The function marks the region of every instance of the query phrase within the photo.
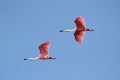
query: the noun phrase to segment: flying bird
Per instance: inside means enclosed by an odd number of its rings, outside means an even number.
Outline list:
[[[40,53],[38,57],[32,58],[24,58],[24,60],[31,60],[32,61],[41,59],[42,60],[52,60],[57,58],[50,57],[48,54],[50,52],[48,50],[50,46],[50,42],[48,42],[50,41],[46,42],[42,44],[38,47],[40,51]]]
[[[95,30],[87,28],[86,29],[86,24],[83,18],[80,16],[81,17],[77,17],[74,22],[75,22],[76,26],[75,28],[70,30],[68,29],[64,30],[60,30],[60,32],[74,32],[74,36],[75,40],[79,43],[82,43],[84,36],[86,31],[90,31],[90,32]]]

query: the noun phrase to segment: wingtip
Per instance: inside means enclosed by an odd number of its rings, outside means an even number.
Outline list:
[[[82,18],[82,16],[78,16],[77,18]]]
[[[77,44],[81,44],[83,42],[80,40],[75,42],[79,43]]]
[[[79,16],[75,19],[78,20],[76,19],[81,19],[82,18],[83,20],[83,17],[81,16]]]
[[[81,44],[83,42],[78,42],[76,43]]]

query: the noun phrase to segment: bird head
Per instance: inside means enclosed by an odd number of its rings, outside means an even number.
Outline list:
[[[64,30],[60,30],[60,32],[64,32]]]

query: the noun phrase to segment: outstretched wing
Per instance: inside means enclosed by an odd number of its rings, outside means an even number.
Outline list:
[[[76,23],[76,27],[81,29],[85,29],[85,26],[86,24],[83,18],[81,17],[77,17],[74,22]]]
[[[85,31],[76,31],[74,34],[75,39],[78,43],[82,43],[84,37]]]
[[[49,51],[50,50],[48,50],[50,46],[50,42],[46,42],[42,44],[39,46],[40,54],[41,59],[42,58],[50,56],[48,55]]]

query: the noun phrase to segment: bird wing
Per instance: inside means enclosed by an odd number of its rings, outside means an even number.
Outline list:
[[[78,43],[82,43],[84,37],[85,31],[76,31],[74,34],[75,39]]]
[[[81,29],[85,29],[85,26],[86,24],[83,18],[81,17],[77,17],[74,22],[76,23],[76,27]]]
[[[50,46],[50,42],[46,42],[42,44],[39,46],[40,54],[41,59],[42,58],[50,56],[48,55],[49,51],[50,50],[48,50]]]

